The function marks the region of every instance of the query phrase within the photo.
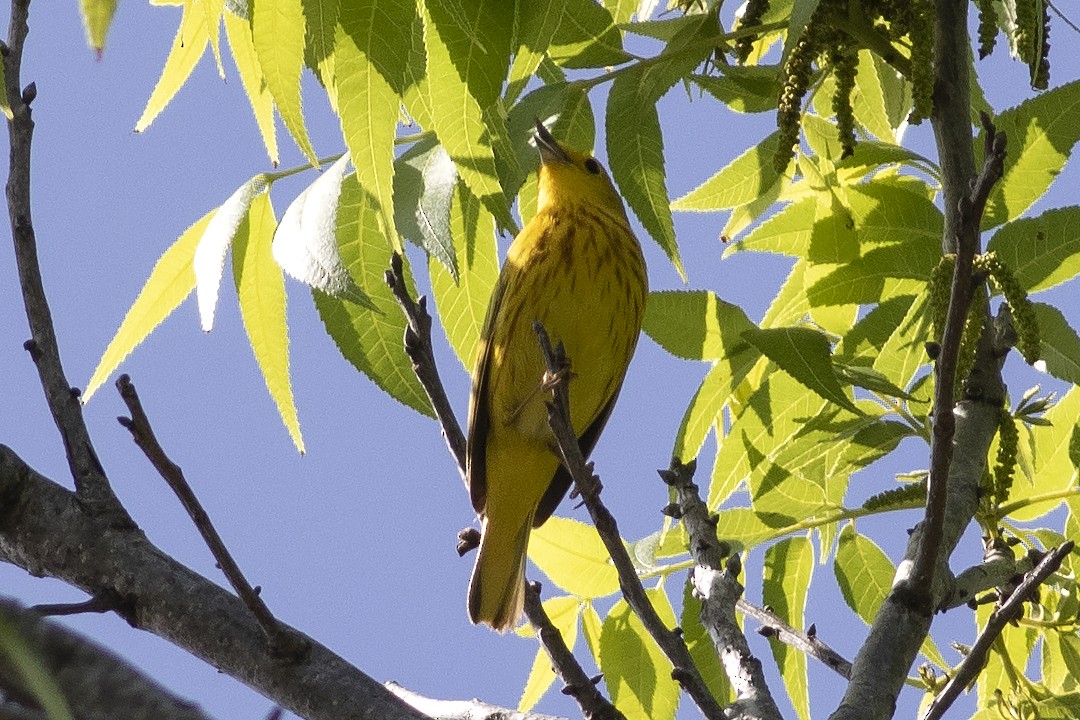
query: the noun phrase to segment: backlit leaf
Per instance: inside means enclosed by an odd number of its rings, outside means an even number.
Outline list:
[[[160,257],[136,299],[126,314],[116,334],[109,343],[82,395],[82,402],[88,402],[92,395],[117,368],[127,355],[151,333],[196,287],[193,265],[196,248],[216,210],[210,211],[185,231]]]
[[[302,70],[305,42],[305,22],[301,0],[252,0],[251,11],[251,21],[253,42],[266,85],[286,126],[299,148],[314,167],[318,162],[307,132],[303,114],[300,79]]]
[[[786,372],[823,398],[854,412],[859,412],[841,387],[832,365],[829,339],[819,331],[801,327],[754,329],[744,333],[745,338]]]
[[[429,263],[433,296],[439,312],[439,317],[452,347],[467,371],[472,371],[475,363],[475,355],[488,304],[499,275],[494,219],[464,185],[460,183],[454,195],[450,221],[452,238],[460,272],[456,283],[446,269],[432,258]]]
[[[1018,217],[1043,195],[1060,172],[1080,136],[1080,124],[1074,121],[1080,109],[1080,81],[1073,81],[1038,95],[996,116],[993,121],[998,131],[1006,133],[1009,142],[1002,179],[992,188],[982,220],[982,229],[994,228]],[[977,149],[984,147],[982,134],[974,143]]]
[[[619,585],[616,571],[610,560],[607,550],[593,526],[574,520],[557,516],[553,516],[541,526],[533,530],[528,549],[529,557],[556,586],[580,598],[595,598],[610,595],[618,590]]]
[[[671,677],[671,663],[648,634],[637,615],[631,611],[625,600],[619,600],[604,620],[600,640],[600,667],[613,702],[629,720],[669,720],[675,716],[680,694],[679,687]],[[662,588],[645,591],[664,624],[669,628],[675,628],[676,622],[670,602]]]
[[[805,623],[804,614],[807,596],[814,569],[814,553],[811,541],[804,536],[784,539],[766,550],[764,564],[762,600],[790,625],[801,630]],[[800,720],[809,720],[810,714],[806,654],[773,638],[770,642],[770,648],[782,675],[788,696]]]
[[[988,243],[987,250],[995,252],[1000,260],[1012,270],[1021,286],[1030,293],[1041,291],[1068,281],[1080,273],[1080,233],[1076,232],[1080,224],[1080,207],[1067,207],[1050,210],[1034,218],[1023,218],[1010,222],[999,229]]]
[[[353,284],[368,297],[371,307],[328,295],[318,290],[314,291],[316,306],[327,330],[344,357],[393,398],[425,415],[433,416],[431,405],[413,370],[411,361],[405,353],[402,340],[406,324],[405,317],[385,282],[385,272],[390,266],[392,251],[382,236],[374,200],[362,192],[354,175],[348,175],[341,185],[336,218],[337,235],[341,260],[351,276]],[[408,264],[404,263],[405,280],[412,297],[416,294]]]
[[[270,394],[297,450],[303,454],[304,447],[291,385],[288,348],[289,344],[286,320],[286,302],[284,280],[281,270],[274,260],[271,248],[277,221],[267,193],[260,193],[255,197],[236,235],[233,251],[233,270],[243,322],[254,354]]]
[[[224,15],[226,35],[238,73],[252,109],[271,163],[276,166],[279,158],[274,119],[274,110],[273,99],[267,87],[259,65],[251,35],[251,28],[249,22],[227,11]]]
[[[134,127],[135,132],[143,132],[171,100],[190,75],[202,55],[209,41],[209,36],[204,9],[193,2],[186,2],[184,6],[182,18],[161,75],[141,116]]]

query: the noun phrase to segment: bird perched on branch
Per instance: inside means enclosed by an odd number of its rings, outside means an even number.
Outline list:
[[[561,146],[539,121],[535,137],[540,159],[537,213],[512,242],[488,307],[472,382],[467,445],[467,479],[473,506],[482,520],[482,536],[467,595],[470,620],[504,631],[513,627],[520,618],[524,596],[524,567],[530,531],[548,519],[572,483],[554,453],[555,441],[549,426],[545,402],[548,395],[541,387],[545,366],[532,323],[540,320],[554,342],[562,342],[571,364],[570,403],[572,424],[586,458],[593,449],[617,398],[640,331],[647,294],[646,270],[641,248],[630,227],[622,201],[603,167],[592,156]]]

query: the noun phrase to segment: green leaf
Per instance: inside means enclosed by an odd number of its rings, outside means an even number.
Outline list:
[[[1080,124],[1074,121],[1080,109],[1080,81],[1074,81],[1040,94],[998,115],[994,120],[997,131],[1006,133],[1008,140],[1008,151],[1005,161],[1003,178],[992,188],[981,225],[984,230],[999,226],[1018,217],[1043,195],[1060,172],[1080,136]],[[975,144],[978,149],[984,146],[982,133]]]
[[[807,274],[814,266],[806,260],[800,259],[795,263],[780,289],[774,297],[760,324],[761,327],[784,327],[802,322],[810,314],[810,306],[806,296]]]
[[[220,48],[220,29],[223,15],[225,11],[225,0],[203,0],[202,4],[207,23],[209,42],[219,78],[225,80],[225,73]]]
[[[403,251],[393,220],[394,143],[399,112],[399,97],[404,94],[408,83],[408,49],[413,24],[417,21],[416,6],[394,0],[342,0],[334,44],[335,86],[343,135],[354,163],[361,187],[376,201],[383,233],[397,252]]]
[[[574,0],[573,5],[565,14],[547,49],[548,56],[559,66],[568,69],[599,68],[621,64],[632,59],[631,55],[623,50],[622,36],[610,11],[593,0]]]
[[[766,375],[751,389],[741,390],[740,405],[727,434],[720,440],[706,504],[714,509],[740,486],[746,484],[755,489],[755,509],[785,516],[767,518],[770,526],[789,523],[797,514],[806,517],[818,510],[823,500],[821,482],[813,481],[814,488],[801,482],[810,478],[800,473],[798,467],[773,467],[780,453],[805,432],[808,418],[834,418],[839,409],[826,403],[815,393],[787,374],[773,370]],[[789,484],[783,484],[789,475],[791,479]],[[777,473],[765,479],[769,472]]]
[[[865,128],[874,136],[881,140],[891,143],[896,141],[894,127],[890,121],[885,105],[884,91],[874,64],[874,56],[869,50],[863,49],[858,52],[859,59],[854,91],[851,100],[855,120]]]
[[[692,82],[734,111],[742,113],[753,113],[775,111],[781,88],[779,66],[745,66],[729,65],[719,67],[720,75],[691,75]]]
[[[804,627],[805,621],[804,614],[807,596],[813,574],[814,554],[810,540],[805,537],[791,537],[768,548],[765,554],[763,580],[763,602],[771,608],[790,625],[800,629]],[[784,643],[772,639],[770,646],[784,681],[788,696],[800,720],[809,720],[810,714],[806,654]]]
[[[724,669],[720,662],[712,640],[700,621],[701,601],[695,597],[691,582],[684,582],[683,601],[679,626],[683,631],[683,639],[694,662],[712,695],[723,707],[734,701],[734,694]]]
[[[854,327],[843,337],[834,352],[834,358],[850,364],[872,364],[879,355],[885,343],[902,321],[915,299],[915,295],[897,295],[886,300],[877,305],[858,321]]]
[[[429,0],[423,4],[423,36],[427,57],[427,94],[433,126],[441,142],[455,162],[461,176],[503,227],[516,227],[507,200],[500,185],[495,162],[492,119],[486,116],[496,109],[503,80],[508,71],[513,18],[497,0],[461,0],[461,16],[457,17],[439,2]],[[485,50],[478,51],[472,37],[478,39]]]
[[[429,400],[414,373],[402,343],[406,321],[384,280],[386,269],[390,267],[391,251],[382,236],[373,199],[363,193],[354,175],[349,175],[342,183],[336,218],[337,236],[341,259],[358,289],[370,299],[373,309],[315,290],[315,303],[325,327],[344,357],[393,398],[425,415],[434,416]],[[406,281],[411,294],[416,295],[406,263]]]
[[[578,631],[578,619],[581,614],[582,604],[578,598],[571,596],[561,596],[548,599],[542,604],[549,619],[560,634],[568,649],[572,651],[576,643]],[[518,704],[518,712],[527,713],[535,706],[555,681],[555,674],[546,650],[542,645],[538,650]],[[537,633],[529,626],[525,626],[527,632],[531,637]]]
[[[185,4],[179,28],[173,42],[162,73],[141,116],[134,127],[135,132],[143,132],[171,100],[190,75],[205,50],[209,40],[209,33],[204,12],[192,4]]]
[[[721,299],[710,291],[654,291],[649,294],[643,325],[646,334],[671,354],[685,359],[714,361],[734,358],[747,349],[747,343],[742,334],[755,327],[742,309]]]
[[[251,34],[250,22],[228,12],[224,14],[226,34],[232,56],[253,112],[271,163],[276,166],[279,161],[279,157],[274,120],[274,105],[258,62]]]
[[[456,284],[447,270],[433,259],[429,261],[432,290],[440,321],[457,356],[469,373],[475,367],[475,355],[490,298],[498,279],[499,272],[494,219],[464,185],[459,183],[453,198],[450,229],[460,273]]]
[[[305,43],[305,22],[301,0],[252,0],[251,11],[252,36],[255,49],[267,87],[285,124],[298,146],[313,166],[318,166],[317,157],[309,139],[303,115],[300,79],[302,69]]]
[[[43,659],[20,633],[15,621],[0,609],[0,657],[5,660],[5,670],[9,669],[19,676],[32,698],[44,713],[48,720],[74,720],[74,716],[56,679],[52,674]]]
[[[807,298],[812,306],[829,306],[851,304],[873,304],[895,295],[896,288],[888,281],[898,279],[917,280],[906,290],[913,290],[923,285],[940,258],[939,240],[928,241],[914,234],[910,242],[902,245],[894,245],[873,249],[852,261],[841,265],[817,281],[807,289]]]
[[[259,193],[254,199],[236,235],[233,253],[233,269],[241,313],[249,340],[267,387],[285,426],[299,453],[305,452],[291,385],[288,349],[289,344],[286,320],[286,301],[283,276],[272,255],[271,246],[277,221],[267,193]]]
[[[708,373],[691,399],[680,424],[672,453],[674,457],[685,463],[697,456],[709,431],[717,421],[720,413],[732,391],[734,385],[729,366],[725,363],[718,362]]]
[[[679,686],[672,680],[670,662],[645,630],[640,620],[625,601],[620,599],[604,620],[600,638],[600,667],[613,703],[630,720],[666,720],[674,718],[679,699]],[[670,602],[662,589],[650,589],[645,592],[667,628],[674,628],[676,623]]]
[[[354,280],[345,264],[339,247],[341,236],[339,210],[349,157],[344,155],[325,171],[289,205],[276,231],[272,249],[275,259],[287,274],[319,291],[374,310],[376,306],[369,295]],[[350,175],[349,179],[355,182],[355,175]]]
[[[842,389],[833,368],[829,340],[822,332],[807,328],[790,327],[788,328],[754,329],[743,332],[743,337],[795,379],[825,399],[858,414],[858,410]]]
[[[1022,682],[1025,689],[1030,686],[1028,681],[1020,681],[1017,675],[1027,668],[1039,635],[1033,627],[1014,627],[1006,625],[1000,636],[994,642],[986,664],[978,676],[977,687],[979,706],[993,706],[997,701],[997,691],[1001,691],[1004,695],[1011,696],[1021,688],[1017,686]],[[995,606],[991,604],[981,604],[976,611],[976,622],[979,632],[984,628]],[[1041,720],[1057,717],[1065,717],[1042,713],[1033,707],[1031,717]],[[1001,718],[1000,712],[995,716]]]
[[[454,280],[458,280],[458,269],[450,220],[451,206],[458,180],[456,168],[445,150],[432,138],[413,145],[393,162],[395,167],[393,185],[395,224],[401,234],[424,249],[433,258],[442,264]]]
[[[612,175],[627,202],[652,238],[661,246],[682,278],[686,276],[678,250],[668,197],[661,130],[654,99],[643,98],[639,92],[640,79],[637,73],[617,76],[609,92],[606,116],[607,148]],[[629,123],[626,118],[635,118]]]
[[[1080,385],[1080,338],[1061,312],[1055,307],[1041,303],[1033,303],[1040,336],[1041,360],[1045,363],[1046,371],[1051,375],[1074,385]]]
[[[987,251],[994,251],[1000,260],[1012,270],[1021,286],[1030,293],[1041,291],[1068,281],[1080,273],[1080,233],[1076,232],[1080,224],[1080,207],[1074,206],[1050,210],[1035,218],[1018,219],[1003,226],[993,236],[987,246]]]
[[[82,396],[82,400],[85,404],[133,349],[143,341],[195,288],[195,277],[193,263],[197,245],[216,210],[211,210],[185,231],[160,257],[132,306],[127,312],[116,334],[109,343]]]
[[[777,536],[777,528],[767,524],[760,514],[749,508],[738,507],[718,511],[718,527],[723,528],[722,533],[723,540],[731,545],[735,554],[754,548],[762,542]]]
[[[335,46],[341,8],[341,0],[303,0],[306,30],[306,40],[304,54],[304,62],[315,74],[326,91],[332,108],[336,113],[338,109],[338,100],[335,88]],[[405,33],[410,34],[408,28]]]
[[[104,50],[107,35],[119,0],[80,0],[80,10],[89,45],[94,50],[100,58]],[[4,102],[6,106],[6,96]]]
[[[1032,443],[1020,442],[1020,454],[1033,469],[1033,482],[1030,486],[1020,483],[1014,484],[1010,497],[1010,504],[1018,503],[1022,504],[1007,515],[1011,518],[1023,522],[1031,521],[1050,512],[1062,503],[1062,498],[1027,505],[1029,498],[1077,486],[1080,457],[1080,387],[1073,386],[1044,417],[1050,422],[1050,426],[1035,426],[1030,428]]]
[[[1044,635],[1042,651],[1042,673],[1044,681],[1052,691],[1060,693],[1077,690],[1080,676],[1080,637],[1074,632],[1049,631]]]
[[[593,526],[570,519],[554,516],[533,531],[528,550],[530,558],[556,586],[580,598],[595,598],[607,596],[616,592],[619,587],[618,577],[605,546]]]
[[[919,370],[929,361],[924,344],[930,339],[930,318],[927,310],[928,294],[924,288],[912,303],[903,319],[885,342],[873,365],[874,369],[878,370],[897,386],[905,389],[909,388]]]
[[[259,178],[254,178],[240,186],[217,210],[199,241],[195,254],[193,264],[196,283],[196,293],[202,330],[207,333],[212,330],[221,280],[227,253],[242,222],[246,217],[257,191],[263,183]]]
[[[841,530],[834,566],[834,572],[843,597],[850,608],[868,625],[872,624],[880,606],[890,589],[895,569],[893,564],[881,549],[870,539],[857,533],[851,523]]]
[[[842,380],[844,384],[850,384],[883,396],[907,400],[914,398],[910,395],[889,380],[885,375],[870,367],[859,365],[850,365],[834,361],[833,366],[838,378]]]
[[[539,0],[532,2],[528,2],[518,6],[516,46],[516,54],[510,69],[506,97],[516,98],[537,70],[546,56],[546,52],[564,18],[571,11],[572,0]]]
[[[740,241],[728,247],[724,253],[724,257],[739,252],[749,251],[766,252],[799,257],[805,256],[809,248],[815,219],[817,215],[817,199],[811,196],[786,206],[757,227]]]
[[[759,143],[753,146],[695,189],[671,203],[671,209],[682,211],[717,211],[750,203],[779,181],[780,175],[774,168],[773,159],[778,142],[778,133],[772,133]]]

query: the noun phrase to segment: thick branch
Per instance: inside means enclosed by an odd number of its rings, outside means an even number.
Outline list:
[[[487,704],[475,699],[468,701],[432,699],[413,692],[393,682],[385,684],[389,691],[420,712],[440,720],[567,720],[567,719],[543,714],[520,712]]]
[[[205,720],[209,717],[191,703],[174,695],[110,651],[56,623],[43,620],[35,611],[26,609],[7,599],[0,598],[0,622],[15,632],[17,638],[33,648],[33,652],[53,680],[70,708],[76,709],[79,717],[115,717],[130,720]],[[4,655],[0,652],[0,688],[9,700],[28,707],[37,707],[33,696],[20,674],[4,663]]]
[[[32,84],[20,91],[20,78],[23,47],[28,31],[29,0],[14,0],[12,4],[7,49],[4,58],[7,97],[14,117],[8,123],[10,143],[10,161],[6,193],[17,268],[31,337],[25,345],[36,365],[49,409],[62,438],[71,473],[80,499],[111,515],[115,523],[131,525],[130,519],[115,497],[94,450],[83,417],[77,391],[70,386],[62,367],[54,326],[42,281],[31,214],[31,145],[34,126],[30,105],[36,94],[36,87]]]
[[[74,494],[34,471],[8,448],[0,444],[0,561],[10,562],[36,575],[55,577],[96,596],[110,590],[123,599],[126,609],[119,610],[130,624],[160,636],[246,684],[286,708],[310,720],[380,719],[393,720],[418,720],[422,716],[369,677],[314,640],[308,655],[300,662],[282,663],[269,653],[263,633],[242,601],[164,554],[137,529],[119,528],[86,509]]]

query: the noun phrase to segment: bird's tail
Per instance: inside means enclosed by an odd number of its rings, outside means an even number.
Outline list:
[[[468,597],[468,610],[471,621],[475,624],[485,623],[501,633],[513,628],[521,617],[524,599],[524,572],[528,541],[534,513],[530,512],[524,522],[503,520],[501,524],[485,516],[482,522],[482,536],[470,582]]]

